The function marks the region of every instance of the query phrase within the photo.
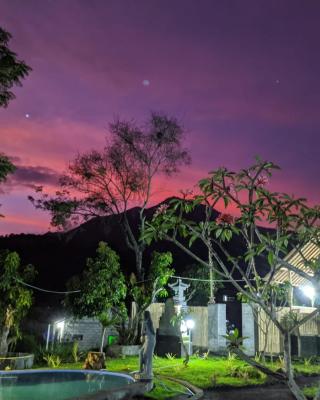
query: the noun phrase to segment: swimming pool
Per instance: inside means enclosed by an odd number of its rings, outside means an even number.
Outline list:
[[[110,390],[126,386],[135,382],[133,378],[127,375],[103,371],[75,370],[30,370],[26,371],[0,371],[0,400],[69,400],[96,393],[107,390]]]

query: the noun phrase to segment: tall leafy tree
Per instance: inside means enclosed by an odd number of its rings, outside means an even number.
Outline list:
[[[16,54],[10,49],[8,45],[11,38],[11,34],[2,28],[0,26],[0,107],[7,107],[10,101],[16,97],[10,89],[15,85],[21,86],[21,80],[25,78],[32,69],[25,62],[18,59]],[[15,167],[7,156],[0,152],[0,183],[5,181],[8,175],[14,171]]]
[[[145,280],[147,266],[144,259],[145,243],[139,239],[145,230],[146,210],[151,198],[155,178],[161,174],[168,177],[178,172],[180,167],[189,163],[190,159],[188,152],[183,146],[184,130],[176,119],[160,113],[152,113],[142,128],[133,121],[117,120],[110,125],[110,135],[103,150],[94,150],[77,156],[70,164],[67,171],[61,180],[61,189],[54,198],[46,196],[36,199],[29,197],[36,207],[50,212],[52,216],[52,225],[57,226],[64,226],[71,221],[77,223],[95,216],[113,215],[119,215],[119,220],[125,236],[127,246],[132,250],[135,258],[135,274],[137,282]],[[128,209],[134,205],[139,207],[138,219],[132,225],[128,218]],[[139,309],[144,305],[138,303],[142,297],[136,299]]]
[[[71,294],[67,296],[66,301],[67,308],[72,311],[73,315],[80,318],[85,317],[94,317],[98,319],[104,328],[101,344],[101,352],[103,348],[104,339],[106,328],[111,325],[116,325],[125,318],[125,306],[124,302],[127,290],[125,282],[125,278],[121,271],[119,256],[104,242],[100,242],[97,249],[95,258],[88,258],[85,270],[82,275],[72,278],[68,285],[73,290],[80,290],[79,294]]]
[[[22,267],[20,263],[20,256],[15,252],[3,251],[0,255],[0,354],[6,354],[8,350],[8,339],[10,334],[18,338],[19,334],[19,326],[22,319],[27,313],[32,304],[32,291],[23,285],[20,281],[27,282],[32,281],[35,273],[34,268],[30,265]]]
[[[15,97],[14,93],[11,90],[14,85],[19,86],[23,85],[21,81],[30,73],[31,69],[24,61],[18,59],[17,54],[12,51],[9,47],[9,42],[12,36],[9,32],[0,27],[0,107],[7,107],[10,101],[14,99]]]
[[[187,201],[184,199],[172,201],[171,206],[158,212],[151,223],[147,223],[143,239],[149,243],[153,240],[165,239],[173,243],[188,254],[198,263],[209,269],[213,268],[215,274],[222,279],[230,281],[244,301],[248,301],[253,307],[263,311],[278,329],[283,340],[285,371],[275,372],[249,358],[241,349],[242,339],[236,335],[228,337],[230,344],[230,350],[263,372],[287,383],[296,399],[305,400],[305,396],[295,381],[291,361],[290,336],[303,324],[320,313],[320,264],[317,258],[310,260],[306,258],[303,249],[306,244],[311,243],[316,247],[320,248],[320,206],[311,207],[305,199],[295,198],[285,193],[274,192],[268,189],[268,184],[274,170],[279,169],[274,163],[257,159],[256,163],[248,168],[235,172],[222,168],[211,172],[209,176],[199,182],[199,193]],[[315,300],[315,310],[302,319],[293,318],[294,310],[292,309],[286,318],[279,319],[275,311],[279,303],[279,298],[283,304],[283,297],[289,298],[290,281],[283,288],[273,281],[274,275],[282,269],[297,275],[313,286],[317,294]],[[187,216],[198,205],[218,204],[225,204],[225,211],[214,219],[207,219],[196,223]],[[210,250],[215,264],[210,263],[208,258],[194,252],[191,244],[196,241],[200,241]],[[228,243],[234,236],[245,242],[246,248],[242,253],[235,255],[230,253]],[[301,269],[288,261],[286,257],[293,248],[304,262],[305,268]],[[264,278],[261,276],[259,266],[262,262],[267,270]],[[238,217],[232,215],[236,209]],[[268,226],[273,229],[266,229],[262,226]]]

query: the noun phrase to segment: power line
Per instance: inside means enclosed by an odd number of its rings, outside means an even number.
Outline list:
[[[47,293],[58,294],[70,294],[77,293],[81,292],[81,290],[67,291],[56,291],[44,289],[27,283],[19,279],[15,278],[16,281],[23,285],[39,291]]]
[[[230,279],[212,279],[214,280],[207,279],[195,278],[191,278],[179,276],[174,276],[173,274],[172,278],[184,280],[198,281],[207,282],[231,282],[231,281]],[[243,279],[233,279],[234,282],[245,282],[245,280]]]
[[[15,280],[21,284],[23,285],[42,292],[52,294],[62,294],[66,295],[67,294],[71,294],[80,293],[81,291],[82,290],[64,291],[57,291],[44,289],[27,283],[21,280],[16,278]],[[178,276],[173,275],[171,278],[193,281],[212,282],[230,282],[230,280],[226,279],[216,279],[212,280],[208,279],[194,278]],[[135,282],[137,284],[145,282],[152,280],[153,279],[147,279],[147,280]],[[243,279],[240,279],[236,280],[232,280],[235,282],[245,282],[245,280]]]

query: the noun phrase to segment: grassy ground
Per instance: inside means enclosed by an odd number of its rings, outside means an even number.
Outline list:
[[[186,368],[183,364],[182,359],[172,359],[156,357],[154,360],[155,388],[148,396],[157,399],[164,399],[177,394],[185,389],[179,385],[169,381],[165,377],[171,377],[181,379],[189,382],[203,389],[225,386],[242,387],[252,385],[259,385],[266,382],[266,376],[246,364],[238,359],[218,357],[210,357],[206,359],[195,357],[191,357],[189,364]],[[126,357],[115,359],[107,359],[107,370],[112,371],[128,373],[138,370],[138,357]],[[306,362],[301,362],[294,365],[296,372],[306,375],[315,374],[320,374],[320,365],[311,365]],[[75,369],[82,368],[82,363],[69,363],[65,364],[61,364],[58,368]],[[281,366],[279,362],[272,363],[268,363],[268,366],[275,370]],[[313,390],[308,387],[307,392]]]

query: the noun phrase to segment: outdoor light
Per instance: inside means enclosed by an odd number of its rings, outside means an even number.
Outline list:
[[[57,328],[63,331],[64,329],[65,321],[60,321],[56,323]]]
[[[193,354],[192,353],[192,329],[194,328],[195,324],[194,320],[190,319],[187,319],[185,322],[185,324],[187,328],[189,335],[189,355]]]
[[[180,324],[180,330],[182,333],[186,333],[188,329],[186,322],[187,321],[182,320]]]
[[[195,324],[194,320],[190,319],[189,319],[187,320],[186,321],[186,325],[189,330],[193,329],[195,325]]]
[[[313,302],[315,295],[315,291],[314,287],[309,285],[310,286],[305,286],[301,287],[301,289],[305,296],[312,300]]]
[[[61,321],[57,321],[56,323],[56,327],[59,331],[58,338],[59,336],[59,341],[61,342],[63,338],[64,331],[65,325],[65,321],[63,320]]]

